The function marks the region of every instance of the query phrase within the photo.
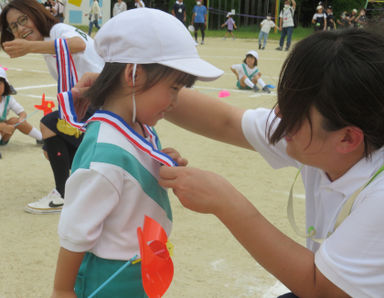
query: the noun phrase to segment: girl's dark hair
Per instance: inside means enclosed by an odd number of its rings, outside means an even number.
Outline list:
[[[257,59],[252,55],[251,54],[247,54],[244,60],[243,61],[244,64],[246,64],[246,59],[249,57],[251,57],[255,59],[255,61],[253,67],[257,66],[258,60],[259,59]]]
[[[105,66],[95,82],[90,89],[86,92],[85,96],[91,100],[91,104],[94,108],[98,108],[102,106],[108,96],[110,96],[113,90],[119,90],[121,87],[121,78],[127,64],[123,63],[105,63]],[[182,85],[190,88],[196,81],[197,77],[159,64],[140,64],[146,75],[146,82],[135,90],[136,94],[146,91],[164,79],[168,79],[178,85]]]
[[[27,16],[34,24],[39,32],[45,37],[49,37],[49,33],[52,27],[58,22],[44,6],[35,0],[11,0],[3,9],[0,16],[1,38],[0,42],[2,48],[4,42],[13,40],[14,36],[11,32],[7,30],[9,26],[7,19],[7,14],[10,9],[14,9],[18,10]]]
[[[0,81],[4,83],[4,91],[2,95],[2,96],[6,96],[11,95],[11,91],[10,86],[4,78],[0,78]]]
[[[268,129],[269,140],[273,145],[289,133],[295,133],[300,127],[304,119],[308,119],[311,126],[310,108],[315,107],[325,119],[322,125],[326,131],[335,131],[347,126],[354,126],[360,128],[364,134],[365,153],[367,157],[372,151],[384,146],[384,37],[380,34],[371,30],[363,29],[351,29],[340,31],[332,31],[316,33],[301,41],[296,45],[284,63],[282,68],[278,85],[278,103],[281,115],[281,120],[273,134],[271,130],[272,124]]]

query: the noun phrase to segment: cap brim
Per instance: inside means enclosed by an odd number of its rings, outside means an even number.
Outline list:
[[[220,69],[217,68],[211,64],[201,59],[197,58],[188,58],[186,59],[181,59],[169,61],[162,61],[158,62],[158,63],[183,72],[196,76],[198,80],[205,81],[211,81],[216,79],[220,77],[224,72]]]

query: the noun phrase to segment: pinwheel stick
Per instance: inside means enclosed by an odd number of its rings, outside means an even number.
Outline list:
[[[129,260],[114,273],[103,283],[89,296],[88,297],[88,298],[92,298],[93,297],[103,288],[114,278],[123,270],[127,267],[132,264],[132,262],[136,260],[138,257],[138,255],[135,255],[134,257]]]
[[[38,112],[38,110],[36,110],[34,111],[29,114],[21,121],[15,124],[14,123],[14,127],[16,127],[21,124],[25,121],[30,117]]]

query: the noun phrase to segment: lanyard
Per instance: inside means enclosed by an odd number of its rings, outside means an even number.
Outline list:
[[[9,94],[8,96],[6,96],[5,100],[3,113],[0,117],[0,121],[5,121],[7,117],[7,111],[10,98]]]
[[[312,226],[308,228],[307,232],[300,231],[296,223],[294,215],[293,206],[293,189],[299,175],[303,167],[303,164],[297,172],[289,192],[289,197],[287,207],[287,213],[288,219],[292,227],[296,234],[300,236],[305,238],[309,238],[314,241],[318,243],[322,243],[326,238],[315,238],[316,234],[316,229]],[[328,233],[328,238],[348,216],[351,212],[353,204],[355,200],[362,190],[372,182],[380,173],[384,171],[384,164],[370,179],[353,193],[344,204],[337,217],[335,225],[333,231]]]

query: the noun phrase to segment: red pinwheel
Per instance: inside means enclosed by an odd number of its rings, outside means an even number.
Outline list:
[[[45,93],[43,93],[42,98],[42,100],[41,105],[34,105],[34,107],[38,109],[43,111],[44,112],[44,116],[52,112],[52,110],[55,106],[54,102],[52,101],[45,101]]]
[[[137,231],[140,249],[143,287],[149,298],[157,298],[162,296],[166,291],[170,285],[173,278],[174,271],[172,259],[171,259],[166,245],[167,241],[167,236],[161,225],[151,218],[145,215],[143,230],[139,227]]]

